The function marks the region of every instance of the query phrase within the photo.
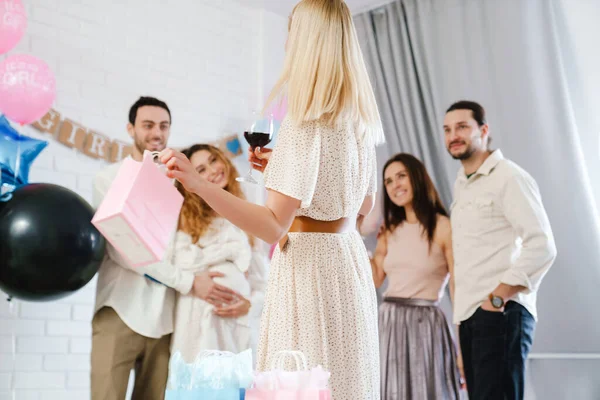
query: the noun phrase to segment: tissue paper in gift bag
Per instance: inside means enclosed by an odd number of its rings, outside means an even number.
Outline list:
[[[250,385],[253,378],[252,361],[252,351],[249,349],[238,354],[222,351],[202,351],[192,364],[186,363],[180,353],[176,352],[171,358],[169,365],[169,372],[168,385],[165,395],[165,400],[244,400],[246,388]]]
[[[327,387],[330,374],[331,373],[318,366],[309,370],[303,353],[296,351],[283,351],[277,353],[272,361],[271,370],[257,374],[251,388],[246,390],[246,400],[331,400],[331,392]],[[297,371],[286,371],[283,369],[284,359],[287,355],[291,355],[296,361]]]

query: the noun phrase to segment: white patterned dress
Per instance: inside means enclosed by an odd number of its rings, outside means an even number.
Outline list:
[[[290,233],[288,243],[283,250],[277,248],[272,259],[263,312],[258,350],[258,370],[270,370],[272,357],[280,350],[301,350],[307,357],[309,367],[320,365],[331,372],[330,387],[334,400],[378,400],[380,379],[377,304],[371,269],[366,250],[358,231],[338,234],[312,233]],[[356,216],[366,196],[375,192],[377,171],[374,147],[357,138],[351,125],[346,124],[334,129],[313,121],[296,128],[287,118],[282,124],[277,142],[265,173],[266,188],[302,201],[297,215],[329,221]]]

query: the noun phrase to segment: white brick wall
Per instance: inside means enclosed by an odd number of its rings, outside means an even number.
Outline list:
[[[65,354],[68,350],[69,337],[65,337],[27,336],[29,337],[17,337],[16,346],[17,353],[30,354]]]
[[[16,389],[61,389],[65,387],[65,376],[63,373],[49,372],[19,372],[15,372],[15,380],[14,384]]]
[[[12,352],[13,347],[12,340],[11,336],[0,336],[0,354],[11,354]]]
[[[51,319],[56,320],[70,320],[71,306],[64,304],[58,304],[50,302],[51,303],[22,303],[20,306],[20,316],[23,318]]]
[[[42,370],[43,360],[43,355],[18,354],[14,354],[16,355],[5,353],[7,354],[0,354],[0,372],[27,371],[38,371]]]
[[[69,346],[69,352],[73,354],[89,354],[91,350],[91,338],[71,338]]]
[[[243,129],[251,109],[260,107],[279,70],[283,55],[287,20],[278,16],[251,9],[231,0],[182,0],[170,3],[129,0],[125,2],[86,0],[25,0],[29,21],[27,35],[13,52],[26,52],[44,59],[57,75],[58,96],[54,106],[62,115],[115,139],[129,141],[125,128],[129,106],[141,95],[151,95],[166,100],[174,114],[170,145],[177,146],[209,141]],[[0,294],[0,400],[13,400],[11,387],[13,383],[17,400],[89,400],[91,325],[96,279],[68,298],[46,303],[17,302],[14,313],[10,314],[4,295]],[[30,182],[49,182],[65,186],[91,201],[91,181],[94,174],[107,164],[80,154],[26,126],[23,133],[37,138],[50,140],[50,144],[35,161],[30,174]],[[247,164],[241,157],[235,164],[246,172]],[[15,334],[16,353],[13,360],[11,336]]]

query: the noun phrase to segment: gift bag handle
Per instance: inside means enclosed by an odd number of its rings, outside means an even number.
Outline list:
[[[166,175],[167,173],[167,169],[166,165],[162,163],[159,156],[161,152],[155,151],[144,150],[143,156],[144,160],[149,159],[162,173]],[[176,180],[172,179],[173,183]]]
[[[283,369],[283,364],[285,360],[285,357],[289,355],[293,357],[296,363],[296,371],[302,370],[304,371],[308,369],[307,367],[307,363],[305,355],[299,351],[281,351],[277,352],[273,359],[271,366],[271,370],[278,369]]]
[[[162,165],[162,164],[159,157],[160,153],[161,152],[155,151],[144,150],[143,158],[150,158],[154,163],[158,165]]]

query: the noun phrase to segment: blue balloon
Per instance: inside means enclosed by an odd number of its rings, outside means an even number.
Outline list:
[[[17,177],[15,177],[15,175],[9,167],[1,163],[0,164],[0,171],[1,173],[0,178],[0,182],[7,184],[19,185],[23,185],[24,183],[22,180]]]
[[[0,118],[0,168],[1,172],[0,179],[0,196],[3,196],[12,191],[17,187],[28,184],[30,167],[32,163],[48,144],[48,142],[32,138],[22,135],[12,127],[8,120],[2,115]]]
[[[1,163],[0,164],[0,202],[4,202],[10,200],[12,197],[12,192],[18,187],[23,185],[22,181],[15,177],[14,173],[8,167]]]

